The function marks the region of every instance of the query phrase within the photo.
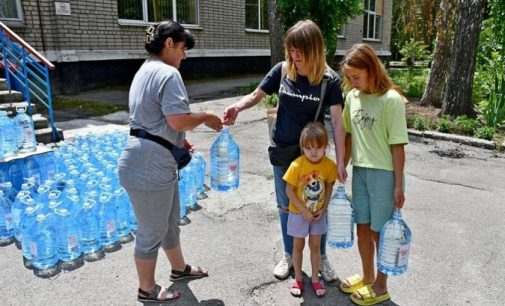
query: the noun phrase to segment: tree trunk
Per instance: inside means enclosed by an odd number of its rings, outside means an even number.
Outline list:
[[[278,9],[276,0],[268,0],[268,17],[270,37],[271,59],[271,65],[273,66],[277,63],[284,60],[283,39],[283,31],[281,19],[282,17]]]
[[[421,100],[421,105],[432,105],[436,107],[441,107],[445,85],[446,85],[451,53],[451,46],[454,34],[454,21],[456,5],[455,0],[442,0],[440,4],[440,10],[436,20],[436,24],[437,32],[436,41],[431,68],[426,87]]]
[[[459,0],[459,11],[453,46],[453,54],[451,57],[450,67],[448,79],[443,98],[442,113],[453,116],[466,115],[473,117],[475,116],[475,112],[472,99],[472,86],[474,74],[477,49],[482,20],[486,7],[486,0]]]

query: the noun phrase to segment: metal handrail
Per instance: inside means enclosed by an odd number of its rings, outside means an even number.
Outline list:
[[[7,84],[10,89],[19,89],[28,103],[28,112],[31,113],[31,104],[36,101],[44,105],[48,111],[48,118],[52,133],[51,141],[56,142],[60,140],[55,124],[53,108],[52,107],[52,90],[49,69],[54,69],[55,66],[4,24],[0,21],[0,53],[3,58],[4,71]]]
[[[17,42],[21,45],[26,49],[49,68],[49,69],[53,70],[55,67],[52,63],[25,41],[2,22],[0,20],[0,28],[4,30],[11,39]]]

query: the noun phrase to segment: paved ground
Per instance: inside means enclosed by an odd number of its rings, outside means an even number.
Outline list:
[[[504,241],[505,156],[490,151],[448,143],[411,139],[411,144],[407,146],[407,160],[406,177],[407,199],[404,215],[413,232],[413,241],[409,271],[404,275],[390,279],[390,290],[393,300],[383,305],[503,305],[502,287],[505,282],[505,252]],[[267,159],[267,127],[263,109],[256,108],[242,114],[237,123],[231,130],[241,149],[241,186],[237,191],[229,193],[209,192],[209,198],[200,202],[202,210],[189,214],[192,223],[182,228],[182,239],[187,261],[209,267],[211,276],[205,279],[173,284],[169,280],[169,267],[165,258],[160,254],[157,276],[160,283],[183,291],[183,299],[171,305],[351,305],[348,298],[335,289],[338,283],[330,284],[328,296],[318,300],[309,289],[300,300],[292,297],[288,293],[288,281],[278,281],[271,274],[272,267],[280,257],[282,249],[274,200],[272,174]],[[23,268],[20,252],[13,246],[0,248],[0,305],[135,305],[136,275],[132,260],[133,244],[128,244],[116,253],[108,254],[104,260],[86,264],[78,270],[61,274],[50,280],[37,279],[30,271]],[[329,250],[329,256],[340,278],[361,271],[357,250],[354,246],[351,250]],[[188,136],[200,151],[206,154],[215,134],[206,128],[198,128]],[[107,122],[92,120],[79,120],[58,125],[65,129],[85,126],[90,130],[109,129],[114,127]],[[208,109],[221,113],[225,105],[237,99],[233,98],[192,105],[193,110]],[[120,122],[126,118],[117,113],[111,121]],[[80,131],[67,131],[67,138]],[[309,265],[305,263],[304,270],[310,275]]]

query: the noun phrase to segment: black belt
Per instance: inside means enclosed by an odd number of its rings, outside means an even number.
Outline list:
[[[170,142],[163,138],[155,135],[153,135],[142,129],[130,129],[130,135],[133,136],[150,140],[159,144],[171,151],[172,151],[174,145]]]

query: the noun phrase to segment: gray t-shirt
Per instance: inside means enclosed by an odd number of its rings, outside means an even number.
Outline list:
[[[172,114],[181,114],[190,113],[188,96],[180,74],[177,69],[156,59],[149,59],[140,67],[133,80],[130,90],[129,98],[130,120],[130,127],[143,129],[151,134],[159,136],[181,147],[185,136],[185,132],[177,132],[168,125],[165,116]],[[164,147],[150,140],[130,136],[127,144],[119,160],[118,168],[121,185],[127,189],[148,191],[153,190],[175,190],[177,183],[177,165],[170,151]]]
[[[173,114],[181,114],[190,113],[189,102],[188,95],[179,71],[175,68],[164,63],[157,59],[149,59],[140,67],[133,80],[129,93],[130,127],[135,128],[143,129],[151,134],[159,136],[181,147],[185,136],[184,132],[177,132],[168,125],[166,121],[165,116]]]

